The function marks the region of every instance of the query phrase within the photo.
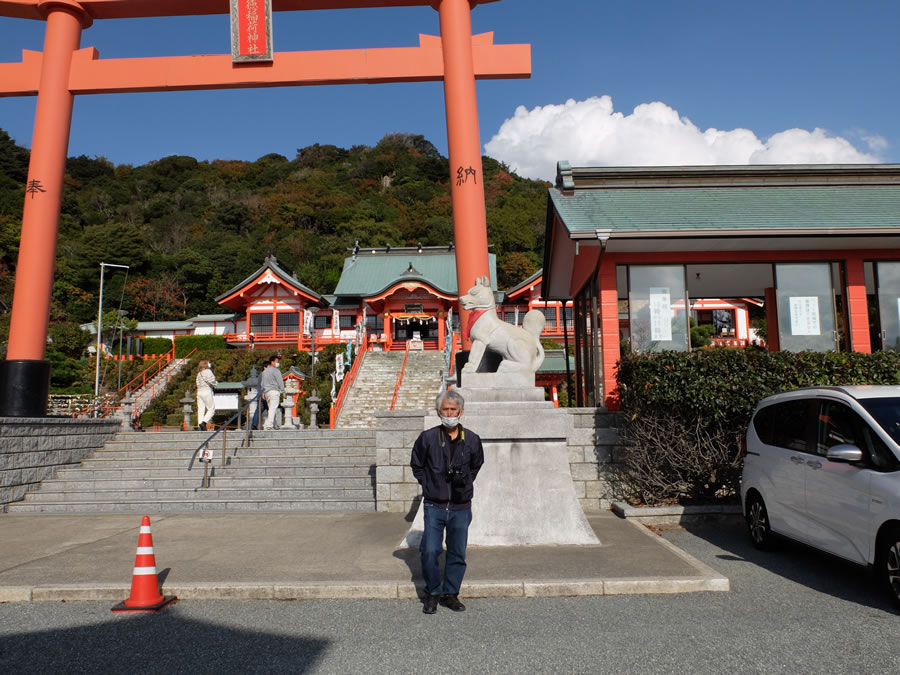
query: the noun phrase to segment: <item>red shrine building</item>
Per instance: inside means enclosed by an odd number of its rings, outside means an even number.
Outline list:
[[[574,167],[560,161],[555,187],[549,190],[541,296],[549,300],[574,300],[577,403],[584,406],[618,406],[615,370],[623,340],[637,352],[691,349],[690,318],[717,323],[714,337],[727,346],[741,346],[756,339],[750,331],[744,332],[748,312],[755,311],[766,320],[767,349],[795,351],[870,351],[900,349],[900,165],[726,166],[690,167]]]
[[[268,256],[259,269],[215,300],[232,313],[197,316],[183,321],[140,322],[132,336],[173,338],[182,335],[205,334],[223,335],[229,345],[238,348],[275,348],[294,347],[302,351],[359,338],[359,325],[364,325],[370,349],[403,350],[411,340],[425,350],[446,350],[449,344],[459,349],[459,321],[456,309],[458,295],[455,254],[451,247],[386,247],[375,249],[358,249],[344,261],[344,269],[333,294],[322,295],[304,285],[292,274],[283,269],[274,256]],[[544,301],[540,296],[541,274],[537,273],[507,291],[496,291],[496,257],[490,253],[490,277],[494,288],[498,315],[509,323],[521,325],[525,312],[535,308],[544,314],[546,323],[542,337],[562,343],[572,336],[572,307],[557,301]]]

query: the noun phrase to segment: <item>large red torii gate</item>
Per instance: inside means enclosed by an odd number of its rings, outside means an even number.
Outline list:
[[[0,96],[38,95],[6,361],[0,362],[0,416],[28,417],[46,415],[50,370],[45,355],[58,226],[74,95],[82,94],[361,83],[444,81],[458,286],[462,290],[473,284],[475,279],[489,274],[485,208],[475,80],[530,77],[530,45],[493,45],[493,33],[472,36],[470,11],[478,4],[498,0],[272,0],[272,11],[430,6],[439,12],[441,37],[420,35],[419,47],[276,53],[270,63],[235,64],[230,55],[102,59],[95,48],[80,49],[81,34],[94,20],[230,13],[230,0],[0,0],[0,16],[47,21],[43,53],[24,50],[22,62],[0,64]]]

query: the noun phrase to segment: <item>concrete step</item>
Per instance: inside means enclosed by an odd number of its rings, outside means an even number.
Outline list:
[[[213,478],[216,487],[241,488],[340,488],[372,489],[372,477],[365,473],[358,473],[352,476],[257,476],[235,475],[215,469]],[[185,471],[182,477],[101,478],[90,478],[66,480],[44,480],[41,485],[41,493],[90,491],[95,490],[129,489],[152,489],[156,490],[186,488],[195,488],[202,477],[202,471]]]
[[[355,455],[309,455],[301,457],[278,455],[255,455],[244,457],[226,454],[226,462],[232,466],[246,465],[253,466],[324,466],[331,465],[354,466],[372,466],[376,456],[372,453]],[[190,453],[183,457],[160,459],[132,458],[116,459],[112,458],[101,460],[91,458],[83,461],[81,466],[87,469],[131,469],[144,467],[149,468],[186,469],[190,460]],[[213,454],[213,465],[221,465],[221,452]]]
[[[58,491],[44,490],[29,492],[25,495],[24,503],[45,503],[95,501],[105,501],[125,503],[136,501],[184,501],[192,499],[230,500],[241,499],[258,501],[281,500],[303,501],[326,499],[374,500],[374,491],[371,486],[359,488],[343,487],[276,487],[260,488],[238,487],[218,487],[216,481],[212,479],[210,488],[200,488],[200,474],[192,487],[172,488],[97,488],[80,490],[72,489]]]
[[[374,463],[367,463],[336,465],[313,463],[290,466],[277,466],[242,464],[233,463],[223,469],[218,464],[214,464],[215,470],[223,476],[244,477],[270,476],[277,477],[348,477],[369,476],[373,470]],[[156,467],[81,469],[71,469],[59,470],[56,481],[120,480],[124,481],[150,479],[179,479],[196,473],[198,464],[189,473],[185,464],[175,467]],[[199,469],[202,473],[202,464]],[[229,473],[222,474],[223,470]]]
[[[86,500],[63,502],[34,503],[17,502],[9,506],[10,513],[63,513],[74,514],[107,513],[157,514],[162,513],[229,512],[367,512],[375,510],[374,500],[324,499],[320,498],[311,500],[277,499],[262,500],[246,499],[162,500],[135,500],[123,503],[112,501]]]
[[[278,446],[253,446],[246,449],[236,445],[226,446],[226,451],[230,454],[238,453],[244,456],[257,455],[291,455],[298,456],[331,454],[336,456],[350,454],[367,454],[374,451],[374,443],[369,442],[350,445],[346,444],[336,445],[315,445],[304,447],[291,446],[287,444]],[[198,446],[179,448],[130,449],[108,450],[99,450],[93,455],[93,459],[125,459],[138,458],[157,459],[190,456]],[[222,453],[222,445],[209,444],[209,448],[214,452]]]

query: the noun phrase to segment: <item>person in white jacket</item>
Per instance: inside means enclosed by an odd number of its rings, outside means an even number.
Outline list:
[[[217,383],[216,379],[212,371],[208,360],[201,360],[199,364],[199,370],[196,377],[198,412],[198,426],[200,430],[207,431],[207,424],[215,414],[215,402],[213,389]]]
[[[280,403],[281,395],[284,390],[283,376],[279,368],[280,364],[280,357],[276,356],[271,358],[266,369],[265,369],[260,377],[260,388],[268,407],[268,411],[263,428],[265,430],[270,430],[274,428]]]

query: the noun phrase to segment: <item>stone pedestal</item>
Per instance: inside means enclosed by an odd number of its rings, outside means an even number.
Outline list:
[[[529,385],[517,382],[510,374],[492,373],[475,373],[464,376],[465,387],[458,390],[466,400],[462,425],[480,435],[484,446],[485,463],[476,480],[472,522],[467,543],[478,546],[549,545],[596,545],[600,543],[586,519],[574,487],[568,454],[567,439],[573,432],[573,417],[544,399],[543,389],[533,385],[533,374]],[[418,546],[424,527],[423,509],[419,508],[403,546]],[[433,415],[424,419],[425,428],[435,425]]]

